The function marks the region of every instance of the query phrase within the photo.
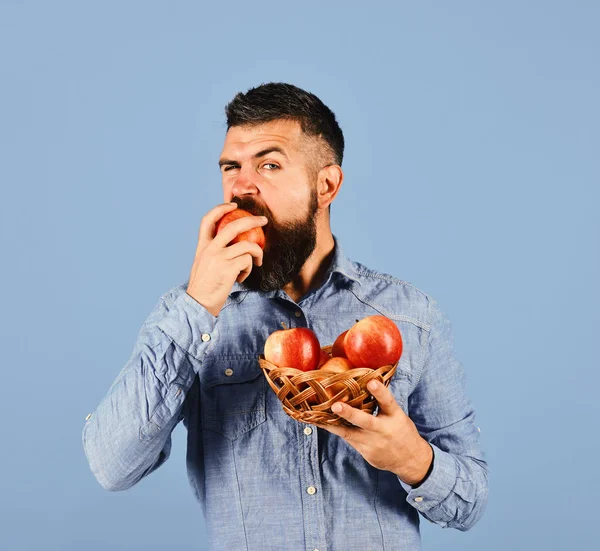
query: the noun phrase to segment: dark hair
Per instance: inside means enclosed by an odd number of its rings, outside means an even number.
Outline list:
[[[299,122],[302,130],[309,137],[319,137],[326,142],[328,151],[329,163],[341,165],[343,160],[344,142],[343,134],[334,114],[316,95],[290,84],[278,82],[271,82],[262,84],[249,90],[245,93],[238,93],[225,108],[227,120],[227,131],[233,126],[240,126],[260,124],[280,119],[294,120]]]

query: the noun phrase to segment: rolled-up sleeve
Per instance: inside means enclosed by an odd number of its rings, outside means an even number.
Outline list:
[[[423,483],[414,488],[397,478],[407,493],[407,501],[429,520],[441,526],[454,528],[464,531],[469,529],[480,519],[487,505],[488,491],[488,466],[480,442],[480,431],[475,422],[475,410],[466,393],[466,379],[464,370],[454,351],[453,332],[450,320],[434,300],[429,300],[430,328],[428,339],[425,345],[423,367],[417,383],[408,400],[409,415],[422,437],[430,443],[434,453],[432,470]]]
[[[211,338],[217,319],[183,290],[176,294],[168,293],[162,296],[142,325],[130,357],[95,410],[87,417],[82,433],[83,446],[91,471],[103,488],[113,491],[128,489],[163,464],[170,456],[172,431],[184,417],[183,407],[186,395],[201,367],[203,354],[212,343]]]

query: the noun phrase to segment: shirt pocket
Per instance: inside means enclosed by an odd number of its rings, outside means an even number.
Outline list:
[[[204,429],[217,433],[231,440],[235,440],[266,421],[266,399],[267,383],[256,358],[250,359],[232,359],[217,359],[200,375],[201,383],[201,395],[202,425]]]

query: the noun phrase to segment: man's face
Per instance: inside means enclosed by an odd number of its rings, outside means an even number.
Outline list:
[[[317,206],[316,173],[310,169],[311,149],[303,136],[299,123],[292,121],[275,121],[252,127],[232,127],[227,133],[220,161],[224,198],[225,202],[232,201],[253,214],[266,216],[269,221],[264,227],[266,242],[262,266],[254,266],[243,284],[252,289],[266,291],[280,289],[297,275],[316,245],[316,218]]]

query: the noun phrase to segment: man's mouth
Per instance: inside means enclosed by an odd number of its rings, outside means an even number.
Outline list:
[[[253,204],[249,204],[245,201],[239,198],[234,196],[231,201],[237,203],[238,207],[248,212],[253,215],[258,216],[263,215],[262,209],[260,209],[257,205]]]

